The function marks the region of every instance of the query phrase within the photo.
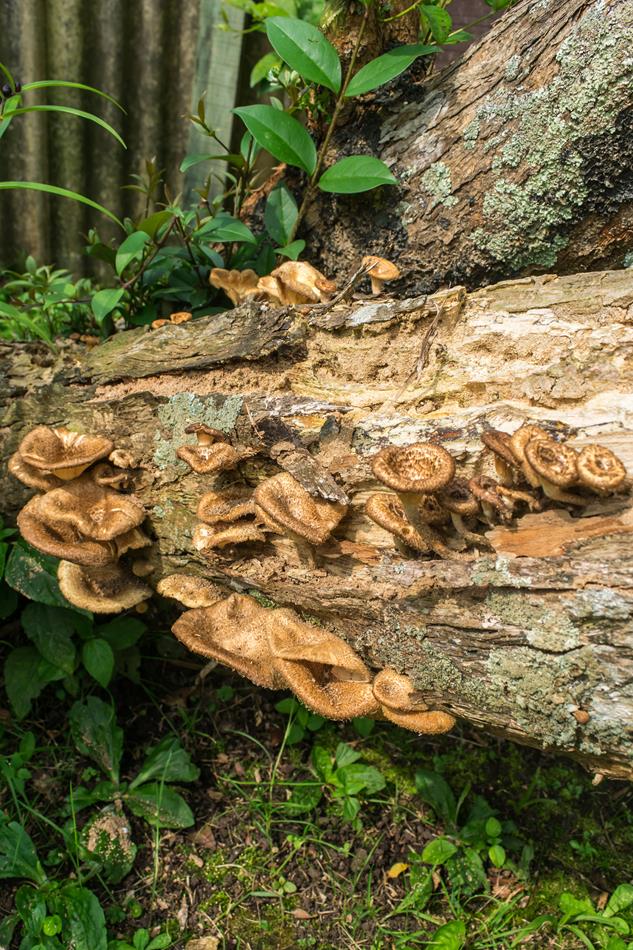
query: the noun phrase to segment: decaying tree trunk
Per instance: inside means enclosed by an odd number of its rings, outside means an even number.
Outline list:
[[[486,425],[512,430],[529,419],[566,435],[575,445],[594,440],[613,448],[633,473],[633,272],[624,270],[563,277],[548,276],[501,283],[469,295],[459,287],[425,298],[366,301],[322,311],[269,310],[250,305],[190,324],[121,333],[93,351],[66,350],[58,360],[42,358],[41,347],[0,347],[0,368],[7,372],[0,405],[0,432],[5,460],[35,424],[66,424],[80,431],[106,433],[141,461],[136,487],[154,533],[152,584],[172,571],[197,571],[235,590],[255,590],[322,623],[347,639],[373,667],[392,666],[411,675],[432,703],[497,734],[574,755],[588,767],[615,777],[633,777],[633,508],[630,495],[597,500],[577,516],[556,505],[489,533],[495,550],[471,563],[405,557],[394,548],[393,538],[366,518],[362,504],[375,486],[368,461],[381,445],[438,439],[458,458],[458,470],[469,473],[492,470],[479,438]],[[349,497],[352,507],[331,541],[320,548],[316,570],[299,563],[293,543],[282,539],[231,549],[205,560],[190,545],[198,498],[217,483],[210,476],[195,476],[175,455],[192,420],[228,431],[236,444],[260,446],[259,454],[242,464],[241,477],[251,484],[286,467],[315,494]],[[0,485],[6,507],[15,512],[29,495],[3,468]],[[590,717],[580,724],[574,714],[581,709]],[[229,485],[237,476],[227,472],[220,481]]]
[[[335,275],[366,252],[392,258],[402,267],[407,293],[429,292],[450,282],[473,287],[506,277],[552,270],[561,273],[620,266],[632,247],[633,209],[633,58],[633,1],[625,0],[523,0],[503,16],[480,42],[468,48],[462,60],[430,82],[415,82],[410,75],[360,101],[335,138],[331,158],[362,152],[376,155],[391,165],[400,188],[386,188],[361,196],[319,196],[308,216],[305,236],[320,255],[323,271]]]

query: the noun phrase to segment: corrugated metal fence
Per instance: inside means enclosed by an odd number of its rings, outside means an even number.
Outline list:
[[[29,103],[53,101],[96,112],[118,129],[127,143],[127,152],[101,128],[74,117],[31,114],[16,118],[0,144],[0,180],[39,180],[81,192],[114,211],[119,217],[139,211],[142,199],[136,192],[122,189],[143,167],[144,160],[155,157],[173,196],[196,183],[190,177],[186,182],[177,169],[187,151],[207,151],[208,146],[183,116],[190,112],[205,89],[209,120],[226,140],[231,137],[231,109],[235,103],[242,35],[219,30],[221,0],[2,0],[0,7],[0,58],[22,82],[49,79],[80,81],[110,93],[126,108],[127,116],[98,96],[57,90],[29,94]],[[22,251],[32,253],[41,264],[51,262],[80,271],[84,265],[81,236],[96,224],[103,235],[113,234],[113,226],[94,211],[67,201],[20,191],[0,193],[0,263],[13,263]],[[241,14],[230,10],[232,27],[242,26]]]

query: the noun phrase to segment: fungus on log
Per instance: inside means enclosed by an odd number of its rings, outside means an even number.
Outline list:
[[[345,640],[373,673],[387,668],[409,677],[420,703],[509,738],[570,754],[606,775],[633,778],[633,504],[626,479],[610,495],[574,485],[587,504],[569,507],[531,488],[543,510],[531,511],[520,504],[503,524],[471,526],[493,545],[468,563],[396,548],[393,536],[365,515],[366,499],[383,489],[371,473],[371,460],[384,446],[436,442],[452,454],[459,478],[494,477],[494,459],[481,437],[490,429],[512,434],[525,423],[539,426],[550,439],[579,451],[596,444],[611,450],[633,473],[633,272],[625,270],[556,278],[552,275],[502,283],[468,295],[459,287],[424,299],[378,299],[299,312],[248,303],[228,313],[154,331],[142,329],[121,333],[102,346],[49,357],[38,344],[0,344],[0,366],[8,379],[0,394],[0,437],[7,462],[25,434],[40,424],[61,425],[81,433],[103,433],[138,462],[131,487],[144,506],[156,540],[142,555],[153,565],[152,587],[172,573],[199,574],[229,592],[258,590],[277,604],[318,619],[324,628]],[[241,485],[252,489],[279,474],[290,457],[294,476],[312,496],[331,501],[333,486],[350,500],[349,509],[318,549],[318,569],[301,564],[291,539],[266,533],[266,539],[202,554],[191,543],[202,495]],[[195,421],[227,434],[231,444],[256,451],[230,472],[197,475],[177,455]],[[2,469],[1,488],[8,507],[18,512],[32,491]],[[286,433],[274,452],[269,446],[271,432]],[[593,467],[607,464],[586,452]],[[515,491],[522,491],[518,464]]]

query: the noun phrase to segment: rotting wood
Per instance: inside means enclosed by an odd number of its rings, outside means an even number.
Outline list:
[[[461,287],[413,300],[369,299],[331,310],[320,327],[318,312],[239,309],[230,314],[154,331],[132,331],[91,352],[68,349],[52,363],[39,345],[0,347],[0,366],[7,375],[0,411],[0,431],[5,459],[34,424],[67,424],[79,430],[106,433],[141,461],[135,491],[145,504],[156,540],[150,555],[156,569],[151,582],[175,570],[199,572],[233,590],[257,591],[344,636],[373,667],[391,666],[410,675],[432,704],[502,736],[575,756],[588,767],[618,778],[633,778],[633,562],[630,535],[633,513],[630,496],[594,501],[579,517],[554,506],[489,534],[500,550],[467,564],[401,556],[389,535],[365,518],[362,504],[376,487],[368,461],[380,446],[436,438],[457,457],[459,471],[469,474],[492,470],[479,438],[487,425],[512,430],[525,420],[537,421],[577,445],[596,440],[614,449],[633,473],[633,272],[619,271],[505,282],[468,295]],[[330,542],[318,550],[319,566],[311,572],[299,563],[293,543],[280,538],[203,559],[192,550],[191,538],[199,496],[218,482],[192,474],[175,454],[191,421],[201,421],[229,432],[233,442],[263,447],[261,453],[243,464],[240,477],[253,486],[263,477],[303,458],[315,492],[326,493],[333,480],[351,499],[351,509]],[[2,488],[7,510],[15,512],[29,494],[3,471]],[[419,365],[425,337],[434,320],[438,326],[424,366]],[[573,714],[578,708],[589,712],[589,722],[580,725]],[[268,341],[261,357],[255,349],[259,340]],[[238,476],[228,472],[221,480],[230,485]]]

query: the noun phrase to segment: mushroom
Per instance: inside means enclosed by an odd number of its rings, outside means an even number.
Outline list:
[[[327,301],[336,291],[336,285],[310,264],[302,261],[286,261],[271,272],[271,277],[281,284],[283,303],[288,304],[316,303]]]
[[[76,607],[96,613],[116,613],[133,607],[152,596],[153,591],[145,582],[130,573],[118,563],[108,565],[101,567],[89,567],[61,559],[58,567],[57,576],[61,592],[68,601]]]
[[[18,451],[10,457],[7,468],[10,473],[21,482],[29,487],[44,491],[58,487],[63,484],[63,480],[52,474],[47,474],[28,464],[23,460]]]
[[[384,283],[397,279],[400,275],[400,270],[395,264],[383,258],[375,256],[366,256],[362,258],[362,266],[368,270],[371,283],[372,295],[380,295],[383,291]]]
[[[116,537],[113,542],[115,547],[117,558],[122,556],[131,550],[139,550],[152,544],[151,540],[140,528],[136,527]]]
[[[170,320],[165,318],[159,318],[152,321],[151,325],[151,329],[159,329],[165,326],[170,325]]]
[[[238,486],[217,491],[211,491],[204,494],[200,500],[197,510],[197,516],[199,520],[209,525],[214,525],[220,522],[233,522],[255,513],[255,507],[252,497],[252,492],[250,488]]]
[[[603,446],[591,444],[583,447],[576,458],[578,475],[581,484],[602,495],[606,495],[616,491],[623,486],[626,478],[626,468],[620,459],[609,449]]]
[[[52,473],[64,481],[74,479],[95,462],[109,454],[113,448],[113,442],[102,436],[86,435],[73,432],[63,427],[55,428],[44,426],[38,426],[25,436],[18,449],[21,459],[29,466],[47,474]]]
[[[277,609],[270,612],[270,648],[274,667],[282,679],[306,706],[318,714],[334,720],[374,715],[379,711],[371,686],[371,673],[351,647],[337,635],[302,622],[292,610]]]
[[[550,436],[545,430],[538,426],[525,424],[515,431],[511,437],[509,443],[511,451],[522,469],[524,475],[531,487],[536,488],[540,486],[540,480],[527,460],[525,453],[525,447],[531,439],[541,439],[550,440]]]
[[[422,553],[428,553],[430,549],[427,543],[407,518],[403,507],[397,495],[385,492],[376,492],[369,496],[365,504],[365,512],[369,518],[385,530],[394,535],[397,540],[407,546]]]
[[[141,502],[133,495],[124,495],[97,482],[88,474],[61,488],[51,490],[40,498],[39,510],[42,516],[53,524],[67,523],[72,525],[85,537],[100,541],[109,541],[139,526],[145,519],[145,510]]]
[[[455,471],[455,461],[445,449],[433,443],[418,443],[402,448],[389,445],[372,458],[372,469],[374,476],[396,492],[408,519],[432,551],[444,558],[461,559],[465,557],[449,548],[430,524],[422,504],[426,496],[439,491],[447,486],[453,478]]]
[[[447,713],[436,710],[428,710],[428,706],[420,699],[410,678],[391,669],[384,669],[376,675],[372,685],[375,698],[380,705],[382,715],[390,721],[420,734],[437,734],[449,731],[455,724],[455,718]]]
[[[511,448],[511,435],[501,430],[490,429],[482,432],[482,443],[493,453],[496,472],[502,484],[511,488],[515,484],[519,463]]]
[[[524,450],[526,461],[534,472],[546,496],[554,500],[575,505],[583,505],[587,503],[581,496],[563,490],[578,483],[577,453],[571,448],[548,438],[544,439],[532,438],[527,443]]]
[[[347,505],[311,496],[294,477],[286,472],[282,472],[260,483],[253,493],[256,516],[270,532],[290,537],[296,544],[300,552],[312,565],[314,560],[312,550],[307,545],[321,545],[328,537],[346,513]]]
[[[175,325],[179,325],[189,321],[192,319],[192,313],[185,311],[180,311],[171,314],[169,318],[170,322]]]
[[[114,466],[123,469],[135,468],[138,464],[137,460],[130,450],[116,448],[108,455],[108,461]]]
[[[41,503],[46,496],[35,496],[23,508],[17,516],[17,523],[23,538],[34,547],[45,554],[86,566],[102,566],[115,561],[118,556],[115,544],[110,541],[98,541],[85,538],[75,524],[65,521],[51,522],[41,509]]]
[[[89,472],[84,474],[81,478],[89,478],[97,485],[111,488],[117,490],[123,488],[127,488],[131,482],[130,472],[120,468],[116,468],[106,462],[100,462]]]
[[[157,592],[162,596],[178,601],[188,608],[196,608],[209,607],[221,601],[225,596],[225,592],[217,585],[205,578],[194,575],[180,574],[172,574],[161,579],[156,588]]]
[[[258,293],[264,294],[270,303],[280,306],[286,306],[286,300],[284,294],[284,290],[281,282],[271,275],[267,275],[259,279],[257,286]]]
[[[215,549],[240,543],[266,541],[265,535],[257,525],[251,522],[239,521],[231,524],[224,524],[220,523],[212,525],[198,524],[194,530],[192,537],[192,543],[195,550],[203,554]]]
[[[463,518],[475,518],[480,511],[479,502],[470,489],[466,479],[459,477],[452,480],[437,496],[438,503],[449,512],[452,523],[457,533],[467,541],[474,543],[486,543],[485,539],[469,530]]]
[[[283,680],[272,664],[268,639],[269,633],[268,611],[247,595],[234,594],[210,607],[185,611],[171,628],[178,639],[194,652],[222,663],[258,685],[269,688],[281,688]]]
[[[246,299],[256,293],[259,277],[255,271],[251,269],[240,270],[219,268],[213,268],[210,273],[209,282],[212,286],[223,291],[235,306],[239,306]]]
[[[210,474],[232,469],[238,465],[240,461],[255,454],[255,450],[250,448],[237,449],[230,444],[225,433],[201,423],[194,423],[187,426],[185,430],[187,434],[195,433],[197,441],[196,445],[183,445],[176,450],[176,456],[186,462],[197,474]]]
[[[506,522],[511,520],[513,513],[513,504],[502,494],[500,485],[490,476],[481,475],[468,480],[468,488],[480,504],[484,516],[487,523],[493,525],[497,519]]]

